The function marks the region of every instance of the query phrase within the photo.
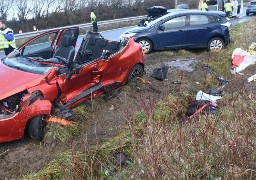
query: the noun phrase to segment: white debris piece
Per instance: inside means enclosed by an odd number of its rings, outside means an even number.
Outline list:
[[[201,100],[205,100],[216,103],[216,101],[222,98],[221,96],[215,96],[202,92],[204,91],[199,91],[196,96],[196,100],[199,100],[197,101]]]

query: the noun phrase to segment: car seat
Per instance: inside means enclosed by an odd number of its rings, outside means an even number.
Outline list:
[[[111,53],[112,54],[113,54],[119,51],[120,49],[120,42],[116,41],[112,41],[108,43],[109,48],[108,46],[108,48]]]
[[[71,45],[72,41],[72,37],[68,35],[64,35],[61,40],[60,45],[57,49],[53,56],[53,58],[57,58],[58,60],[66,63],[66,65],[70,66],[73,62],[73,61],[75,54],[75,48]]]

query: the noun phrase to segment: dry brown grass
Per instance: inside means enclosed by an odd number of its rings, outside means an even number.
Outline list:
[[[135,133],[133,135],[135,142],[133,152],[133,157],[136,162],[134,169],[130,173],[137,176],[140,179],[163,179],[167,178],[176,179],[198,179],[221,178],[227,178],[252,179],[256,178],[256,154],[255,150],[256,144],[255,135],[256,122],[254,117],[256,113],[255,105],[256,97],[254,93],[249,95],[237,93],[233,95],[227,96],[222,100],[218,115],[201,115],[192,120],[184,121],[187,123],[178,123],[180,120],[172,117],[178,117],[179,111],[183,111],[181,107],[177,109],[173,107],[172,99],[168,99],[165,103],[167,108],[171,111],[168,117],[163,118],[164,120],[169,119],[168,123],[162,123],[153,116],[159,112],[157,108],[150,116],[145,117],[143,127],[141,127],[142,131],[139,136]],[[131,124],[132,133],[136,132]],[[175,101],[176,106],[182,103]]]

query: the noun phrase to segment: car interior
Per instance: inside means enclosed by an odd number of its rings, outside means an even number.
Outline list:
[[[100,34],[96,33],[89,32],[85,38],[83,40],[75,60],[76,63],[82,64],[86,63],[99,59],[107,59],[114,54],[115,54],[121,50],[123,48],[122,47],[121,43],[117,41],[113,41],[107,40],[100,36]]]
[[[73,61],[75,54],[75,49],[72,44],[73,42],[73,41],[71,37],[72,36],[64,35],[61,40],[60,45],[54,54],[52,58],[47,59],[43,60],[47,62],[57,63],[57,64],[59,63],[67,65],[69,68],[73,62]]]
[[[75,54],[75,49],[72,44],[72,40],[71,36],[65,35],[64,35],[61,40],[60,46],[58,48],[55,53],[54,52],[53,58],[61,59],[62,60],[67,62],[65,63],[69,63],[73,61]]]

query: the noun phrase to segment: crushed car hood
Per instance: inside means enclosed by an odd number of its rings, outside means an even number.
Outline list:
[[[11,68],[6,66],[0,61],[0,100],[5,98],[22,91],[30,87],[32,87],[38,84],[42,81],[45,76],[45,75],[34,74],[21,71],[14,69]]]

